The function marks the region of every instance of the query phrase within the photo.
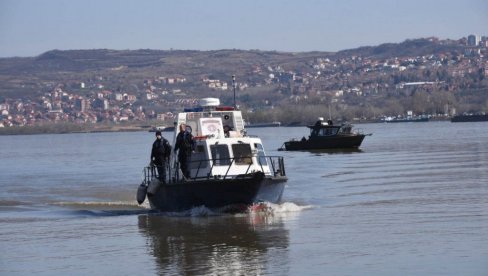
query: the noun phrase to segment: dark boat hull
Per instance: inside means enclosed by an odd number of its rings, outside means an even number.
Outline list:
[[[358,135],[342,135],[322,137],[312,138],[308,140],[304,141],[291,141],[285,142],[285,149],[289,151],[300,150],[309,150],[332,149],[357,149],[361,144],[363,140],[366,135],[360,134]]]
[[[254,128],[271,127],[279,127],[282,125],[279,123],[263,123],[261,124],[254,124],[246,125],[245,128]]]
[[[451,117],[451,122],[477,122],[488,121],[488,115],[460,115],[458,116],[454,116],[452,119]]]
[[[283,176],[273,177],[260,173],[249,176],[232,179],[209,179],[184,181],[173,184],[165,185],[161,185],[156,194],[148,197],[151,207],[160,211],[184,211],[195,207],[202,206],[209,208],[218,208],[235,205],[247,206],[254,203],[265,202],[277,203],[281,201],[282,196],[287,178]]]

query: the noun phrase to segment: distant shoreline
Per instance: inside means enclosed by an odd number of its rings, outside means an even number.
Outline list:
[[[47,124],[49,125],[34,126],[8,127],[0,128],[0,135],[26,135],[49,134],[58,134],[81,133],[90,133],[113,132],[129,132],[148,131],[152,126],[144,125],[137,125],[133,124],[127,125],[87,125],[65,124]]]
[[[104,124],[96,125],[98,124],[89,125],[67,124],[62,124],[49,124],[37,126],[8,127],[0,128],[0,136],[5,135],[25,135],[48,134],[58,134],[81,133],[91,133],[114,132],[132,132],[145,131],[150,132],[155,126],[140,123],[136,124],[132,123],[128,124],[116,124],[110,125]],[[355,121],[351,121],[352,124],[385,123],[384,121],[376,120],[359,120]],[[311,124],[303,124],[303,123],[292,125],[284,123],[278,127],[304,127]],[[451,118],[432,118],[428,121],[449,121]],[[268,126],[271,127],[277,127],[279,126]],[[336,122],[339,124],[343,122]]]

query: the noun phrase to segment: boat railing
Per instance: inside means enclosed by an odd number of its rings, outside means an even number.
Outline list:
[[[353,125],[349,124],[350,123],[346,123],[342,125],[341,126],[338,133],[341,134],[363,135],[364,134],[363,130],[360,128],[353,128]]]
[[[362,128],[356,128],[351,132],[354,134],[360,135],[364,134],[364,132]]]
[[[230,175],[229,172],[232,167],[236,165],[236,161],[240,162],[251,157],[242,157],[228,158],[195,160],[188,162],[188,167],[197,169],[195,170],[191,170],[189,178],[184,178],[177,160],[172,166],[166,165],[164,169],[166,175],[162,176],[163,168],[159,166],[148,166],[143,169],[143,182],[147,184],[154,178],[157,178],[165,184],[173,184],[183,180],[190,180],[221,179],[225,179],[250,176],[257,172],[261,172],[265,174],[271,174],[276,177],[279,176],[286,176],[284,162],[284,158],[281,156],[259,156],[256,158],[258,162],[257,166],[253,166],[253,162],[247,162],[247,167],[245,173],[237,175]],[[213,171],[216,166],[222,167],[225,163],[225,174],[221,175],[214,175]],[[210,161],[212,164],[208,172],[202,176],[200,173]]]
[[[170,169],[170,167],[167,163],[164,167],[166,176],[160,176],[160,172],[162,172],[163,166],[150,165],[143,168],[143,183],[147,185],[154,178],[156,178],[163,181],[163,182],[167,182],[169,177]]]
[[[257,172],[261,172],[265,173],[268,171],[274,176],[285,176],[284,159],[282,156],[257,156],[258,166],[254,166],[251,157],[240,157],[212,159],[207,159],[193,160],[187,163],[189,167],[196,168],[196,172],[190,175],[190,179],[196,180],[197,179],[202,179],[219,178],[226,179],[230,177],[235,177],[235,175],[229,175],[229,172],[234,165],[247,165],[246,171],[242,175],[246,175]],[[215,175],[214,170],[216,166],[223,167],[221,166],[226,166],[224,175]],[[201,176],[200,174],[201,170],[205,168],[208,163],[212,164],[206,175]],[[176,168],[175,172],[179,173],[179,164],[176,164],[175,168]],[[176,177],[174,178],[178,179],[180,178]]]

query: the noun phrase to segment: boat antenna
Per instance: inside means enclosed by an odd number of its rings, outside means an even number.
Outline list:
[[[232,84],[233,88],[234,100],[234,109],[236,109],[237,111],[236,100],[236,90],[235,75],[232,75]]]

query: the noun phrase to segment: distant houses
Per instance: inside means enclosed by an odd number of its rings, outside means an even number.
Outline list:
[[[479,87],[486,89],[486,82],[483,78],[488,78],[488,38],[484,36],[470,35],[466,38],[458,40],[440,40],[436,38],[429,38],[422,42],[440,46],[452,46],[454,50],[444,51],[422,55],[387,56],[358,54],[344,55],[327,55],[280,64],[276,62],[268,63],[263,60],[250,64],[236,84],[236,89],[240,91],[250,90],[254,91],[254,96],[243,99],[266,106],[270,97],[261,94],[264,90],[273,93],[273,106],[280,102],[292,104],[313,103],[325,103],[358,104],[357,98],[368,99],[384,98],[393,95],[411,95],[416,92],[444,91],[448,92]],[[20,98],[4,97],[0,103],[0,127],[32,125],[48,122],[59,122],[86,123],[140,121],[151,119],[164,120],[171,119],[175,110],[181,107],[196,105],[203,92],[221,92],[232,91],[232,81],[222,78],[222,73],[208,72],[185,75],[185,71],[174,75],[163,75],[155,74],[151,77],[144,77],[136,83],[125,83],[124,75],[131,69],[127,66],[111,67],[110,74],[121,74],[119,78],[114,80],[100,73],[77,79],[75,75],[60,81],[48,80],[33,84],[31,80],[25,80],[20,86],[38,85],[37,93],[33,96]]]

